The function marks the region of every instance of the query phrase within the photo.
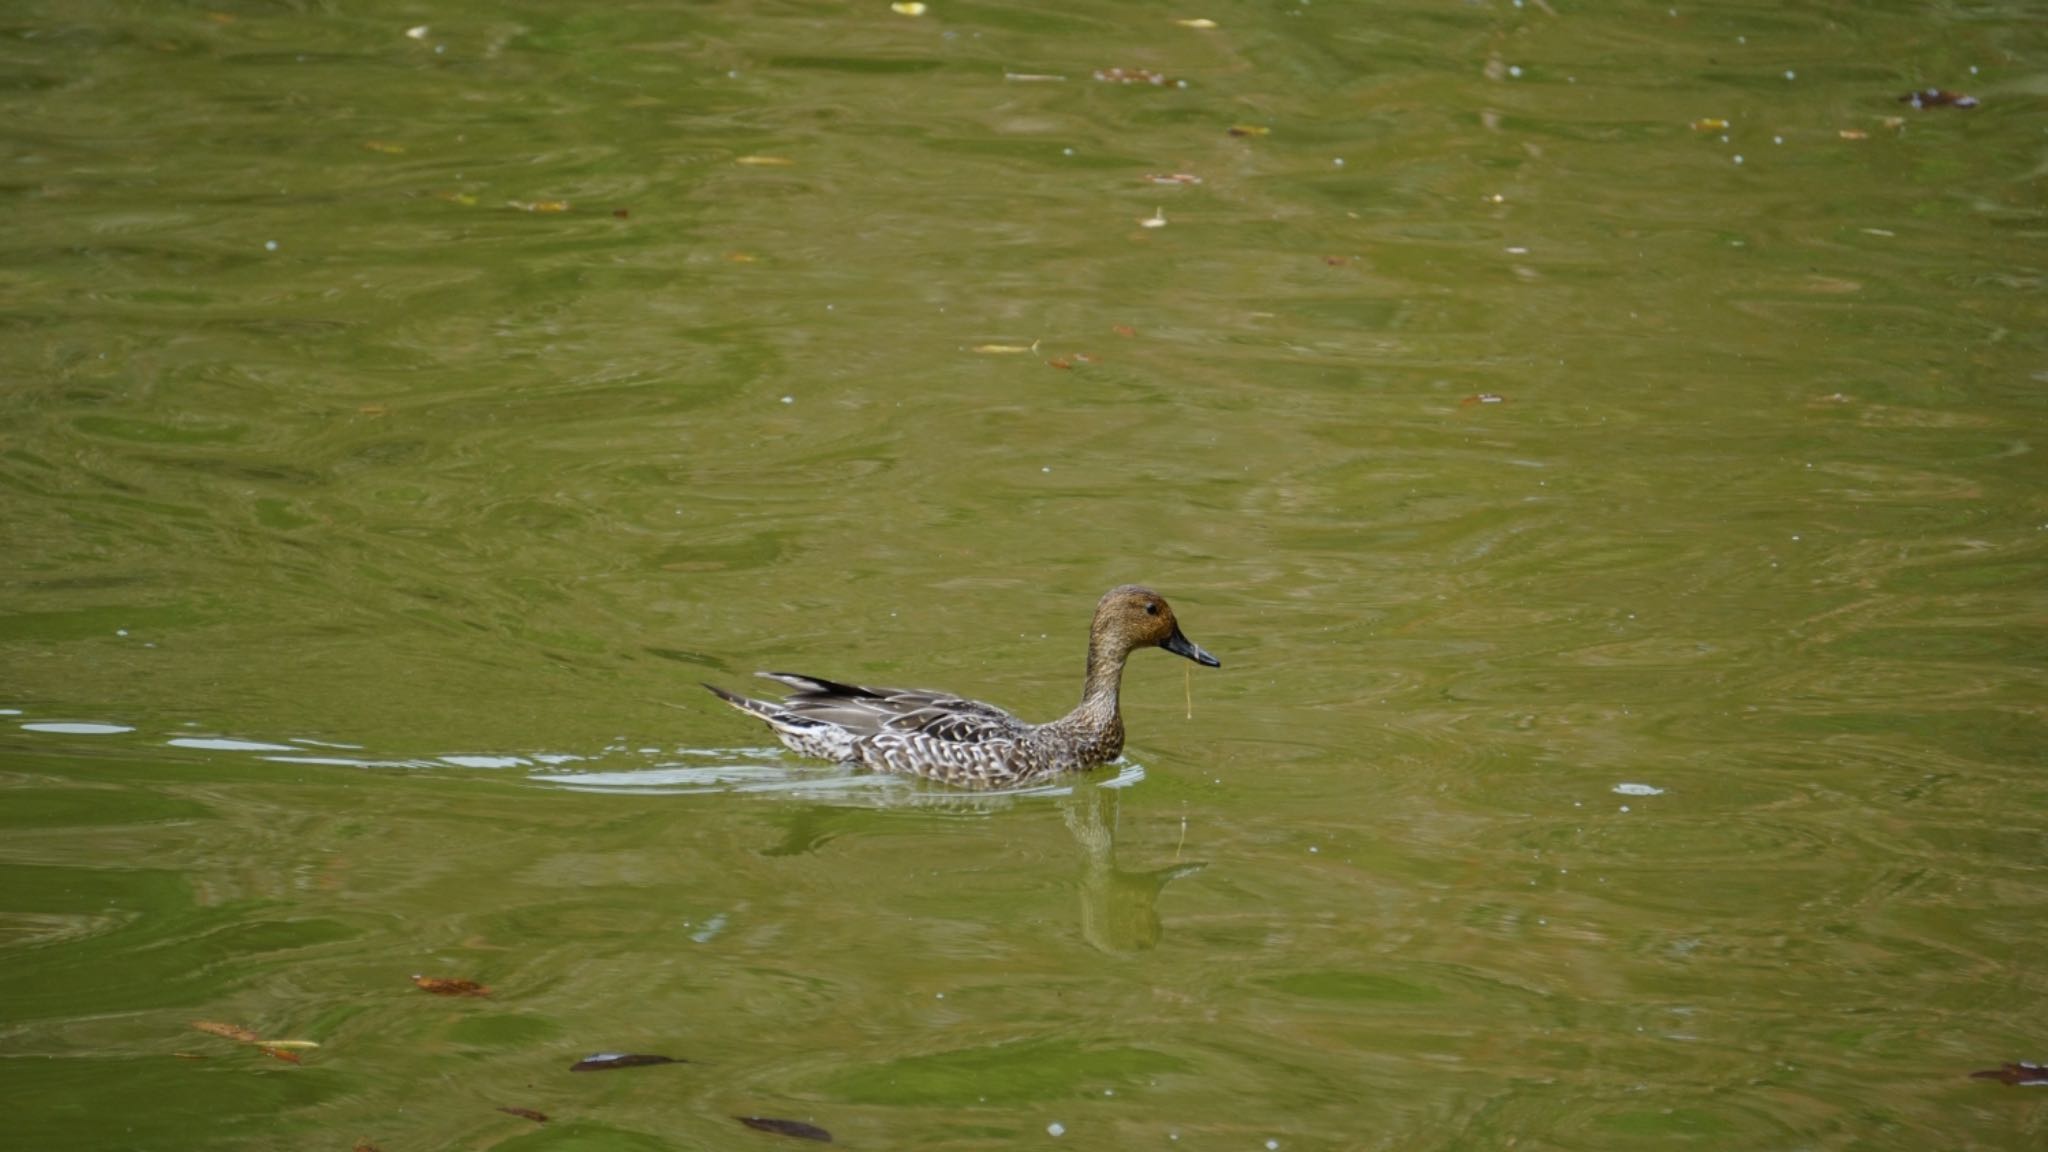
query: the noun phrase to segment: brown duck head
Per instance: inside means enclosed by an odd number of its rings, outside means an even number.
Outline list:
[[[1181,632],[1172,609],[1162,596],[1148,588],[1136,585],[1124,585],[1109,590],[1099,602],[1091,626],[1091,654],[1112,654],[1120,664],[1122,657],[1139,648],[1157,646],[1206,666],[1220,667],[1220,661],[1191,641]]]

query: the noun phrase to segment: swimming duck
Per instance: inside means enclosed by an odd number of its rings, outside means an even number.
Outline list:
[[[1164,597],[1145,587],[1127,584],[1111,589],[1099,600],[1093,618],[1082,702],[1063,718],[1034,726],[991,704],[938,692],[857,686],[791,673],[757,673],[796,690],[779,703],[750,699],[706,683],[705,687],[730,705],[768,723],[784,745],[803,755],[975,788],[1012,786],[1053,774],[1082,771],[1116,759],[1125,739],[1117,695],[1127,656],[1137,648],[1157,646],[1211,668],[1221,662],[1185,637]]]

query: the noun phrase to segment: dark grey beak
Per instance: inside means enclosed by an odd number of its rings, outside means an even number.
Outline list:
[[[1187,638],[1181,632],[1176,624],[1173,633],[1159,645],[1168,651],[1192,660],[1201,665],[1212,667],[1220,667],[1220,661]]]

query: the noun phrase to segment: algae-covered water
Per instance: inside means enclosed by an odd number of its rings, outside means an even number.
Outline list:
[[[2048,29],[2031,6],[1275,2],[1199,10],[1124,3],[724,3],[21,3],[0,20],[0,884],[0,1100],[20,1148],[734,1149],[804,1146],[735,1117],[803,1122],[856,1149],[2038,1149],[2048,1094],[1969,1074],[2048,1057],[2048,504],[2043,172],[2048,170]],[[696,685],[752,686],[756,668],[966,692],[1042,721],[1074,703],[1094,598],[1130,580],[1158,587],[1220,671],[1141,651],[1125,680],[1126,762],[1031,794],[977,797],[803,763]],[[681,1063],[570,1072],[598,1052],[670,1056]]]

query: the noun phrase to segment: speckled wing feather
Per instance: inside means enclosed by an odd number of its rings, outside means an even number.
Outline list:
[[[790,715],[832,724],[860,737],[888,733],[899,738],[918,734],[932,740],[961,743],[1020,740],[1030,732],[1032,726],[1002,709],[983,702],[932,691],[857,686],[789,673],[760,673],[764,677],[797,689],[781,703],[780,710]]]

